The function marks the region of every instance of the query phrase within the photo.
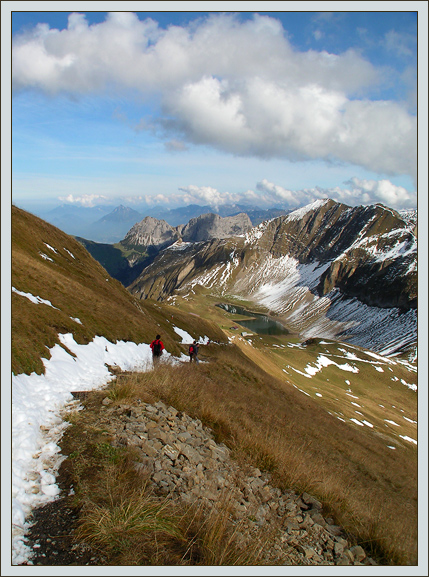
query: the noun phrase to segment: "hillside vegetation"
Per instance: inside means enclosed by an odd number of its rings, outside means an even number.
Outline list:
[[[48,349],[60,342],[57,337],[58,333],[72,333],[79,344],[86,344],[99,334],[114,342],[120,340],[137,342],[150,342],[158,332],[162,332],[166,346],[172,354],[179,354],[176,335],[159,307],[154,304],[141,305],[119,282],[111,277],[77,240],[35,216],[12,206],[12,287],[22,293],[32,295],[51,303],[37,306],[27,298],[16,292],[12,292],[12,369],[15,374],[36,372],[40,374],[44,371],[42,359],[50,357]],[[222,338],[222,333],[214,327],[206,327],[212,338]]]
[[[383,421],[392,419],[395,406],[408,417],[406,434],[416,439],[416,393],[399,381],[411,378],[408,369],[399,363],[383,366],[384,374],[370,367],[371,356],[359,350],[359,377],[329,365],[316,375],[317,381],[303,376],[304,368],[324,353],[341,365],[339,346],[316,341],[302,347],[294,335],[246,340],[230,327],[237,320],[215,306],[216,301],[203,291],[196,290],[193,297],[176,301],[175,307],[149,300],[139,301],[101,267],[78,241],[39,219],[14,207],[12,214],[12,285],[17,292],[12,293],[12,369],[14,373],[44,372],[43,359],[49,355],[48,348],[59,342],[58,333],[71,332],[78,343],[89,343],[95,335],[102,335],[111,341],[126,340],[149,343],[159,331],[169,352],[178,356],[185,350],[173,328],[177,325],[194,337],[207,336],[214,342],[201,348],[201,365],[163,366],[146,373],[123,375],[121,392],[111,384],[108,390],[115,403],[118,395],[132,405],[138,399],[150,402],[161,400],[201,421],[213,430],[219,441],[225,442],[239,461],[270,472],[278,487],[309,492],[321,500],[332,516],[366,548],[385,564],[415,564],[417,560],[417,451],[414,445],[403,441]],[[96,494],[100,489],[90,480],[97,470],[95,461],[82,462],[71,457],[81,451],[82,429],[96,421],[99,404],[88,403],[86,410],[74,416],[64,438],[68,472],[78,485],[77,502],[97,501]],[[369,411],[374,428],[351,424],[350,402],[346,405],[348,375],[361,411]],[[126,490],[128,473],[121,470],[115,478]],[[37,304],[21,293],[44,299]],[[99,433],[86,442],[100,443]],[[381,405],[390,410],[386,413],[381,412]]]

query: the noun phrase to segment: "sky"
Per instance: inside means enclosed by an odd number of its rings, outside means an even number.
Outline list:
[[[11,22],[11,193],[13,203],[28,210],[68,203],[86,206],[123,204],[135,208],[161,206],[168,208],[194,203],[216,207],[236,203],[268,207],[296,208],[320,198],[332,198],[350,205],[382,203],[394,209],[417,208],[417,191],[425,169],[417,173],[418,139],[424,141],[428,122],[417,123],[418,81],[423,83],[427,59],[427,3],[410,1],[396,3],[398,12],[385,11],[387,3],[271,2],[246,2],[249,12],[230,10],[243,3],[201,2],[198,7],[210,6],[211,12],[158,11],[173,4],[166,2],[147,2],[155,11],[133,12],[138,2],[106,3],[112,12],[87,11],[99,3],[59,2],[37,3],[51,11],[26,12],[27,2],[6,2],[2,26]],[[274,7],[272,12],[253,10],[253,6]],[[420,32],[419,71],[417,75],[418,27]],[[338,11],[325,11],[333,4]],[[366,10],[351,11],[355,5]]]

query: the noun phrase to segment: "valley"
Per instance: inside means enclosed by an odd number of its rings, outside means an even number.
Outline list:
[[[383,343],[391,349],[388,355],[376,350],[375,337],[370,334],[369,347],[351,341],[360,336],[351,317],[330,319],[330,307],[336,305],[331,293],[319,293],[320,279],[334,260],[302,263],[279,253],[279,222],[267,222],[242,236],[195,242],[178,242],[160,251],[128,290],[105,270],[80,242],[34,216],[17,209],[13,211],[12,346],[14,408],[16,439],[16,476],[27,457],[32,481],[25,477],[17,485],[39,491],[45,501],[43,478],[48,474],[52,488],[58,474],[56,457],[41,462],[34,448],[25,453],[21,438],[29,438],[24,426],[56,430],[48,420],[57,409],[49,405],[57,392],[66,401],[69,390],[103,389],[112,380],[112,402],[163,402],[212,428],[217,442],[226,444],[235,459],[269,473],[274,487],[312,494],[347,532],[383,564],[413,564],[417,557],[417,427],[417,362],[412,354],[417,335],[411,322],[408,341],[397,320],[417,312],[410,304],[408,309],[374,307],[334,289],[342,305],[357,303],[353,309],[367,310],[366,321],[384,340],[387,333],[379,319],[391,317],[393,337]],[[72,456],[79,453],[81,429],[98,419],[103,406],[98,402],[85,408],[78,428],[71,426],[67,435],[68,474],[79,475]],[[288,330],[283,334],[259,334],[242,324],[258,314],[280,323]],[[165,367],[157,372],[150,363],[147,345],[160,332],[167,351]],[[20,407],[40,389],[46,400],[38,418],[27,418]],[[190,367],[184,335],[200,341],[200,365]],[[94,430],[94,447],[112,442],[108,432]],[[284,308],[285,296],[294,294],[296,302],[289,311]],[[69,367],[67,379],[61,377],[60,367]],[[410,253],[403,249],[400,258],[410,259]],[[121,379],[114,377],[118,367],[122,367]],[[347,329],[347,338],[343,340],[340,332]],[[385,297],[395,303],[396,295]],[[52,437],[60,444],[62,435]],[[277,312],[274,295],[279,295]],[[90,474],[88,482],[98,484]]]

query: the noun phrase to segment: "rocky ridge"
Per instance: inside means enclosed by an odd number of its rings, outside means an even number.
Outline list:
[[[250,300],[276,314],[292,332],[298,332],[304,339],[312,337],[339,338],[387,355],[415,348],[417,332],[417,240],[409,224],[396,212],[381,205],[350,207],[327,199],[318,201],[284,216],[273,219],[249,230],[245,236],[170,247],[160,252],[155,259],[128,288],[137,298],[163,300],[191,294],[195,286],[199,285],[219,295],[234,295]]]
[[[165,221],[148,216],[131,228],[121,243],[125,248],[142,248],[159,251],[172,245],[177,241],[192,242],[199,242],[245,234],[252,227],[252,223],[247,214],[241,213],[235,216],[221,217],[214,213],[207,213],[191,219],[187,224],[173,227]]]
[[[297,494],[291,491],[282,491],[270,484],[270,475],[255,468],[242,468],[231,458],[229,449],[224,445],[215,443],[211,430],[199,421],[161,402],[152,405],[141,402],[135,406],[114,403],[106,396],[101,405],[101,420],[112,438],[111,445],[119,447],[124,446],[133,447],[136,454],[135,466],[145,478],[149,478],[158,492],[186,504],[202,504],[213,509],[227,495],[232,511],[232,523],[239,524],[242,543],[257,537],[265,528],[275,532],[269,550],[264,552],[266,564],[303,565],[377,565],[360,546],[352,543],[351,538],[331,519],[323,516],[323,507],[319,501],[307,493]]]

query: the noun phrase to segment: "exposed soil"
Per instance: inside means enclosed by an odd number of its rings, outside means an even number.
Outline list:
[[[71,497],[64,497],[38,508],[33,511],[30,520],[33,524],[26,535],[26,542],[35,552],[30,561],[20,565],[43,565],[47,566],[60,565],[105,565],[106,561],[101,555],[86,544],[78,541],[75,536],[79,512],[74,505]]]

